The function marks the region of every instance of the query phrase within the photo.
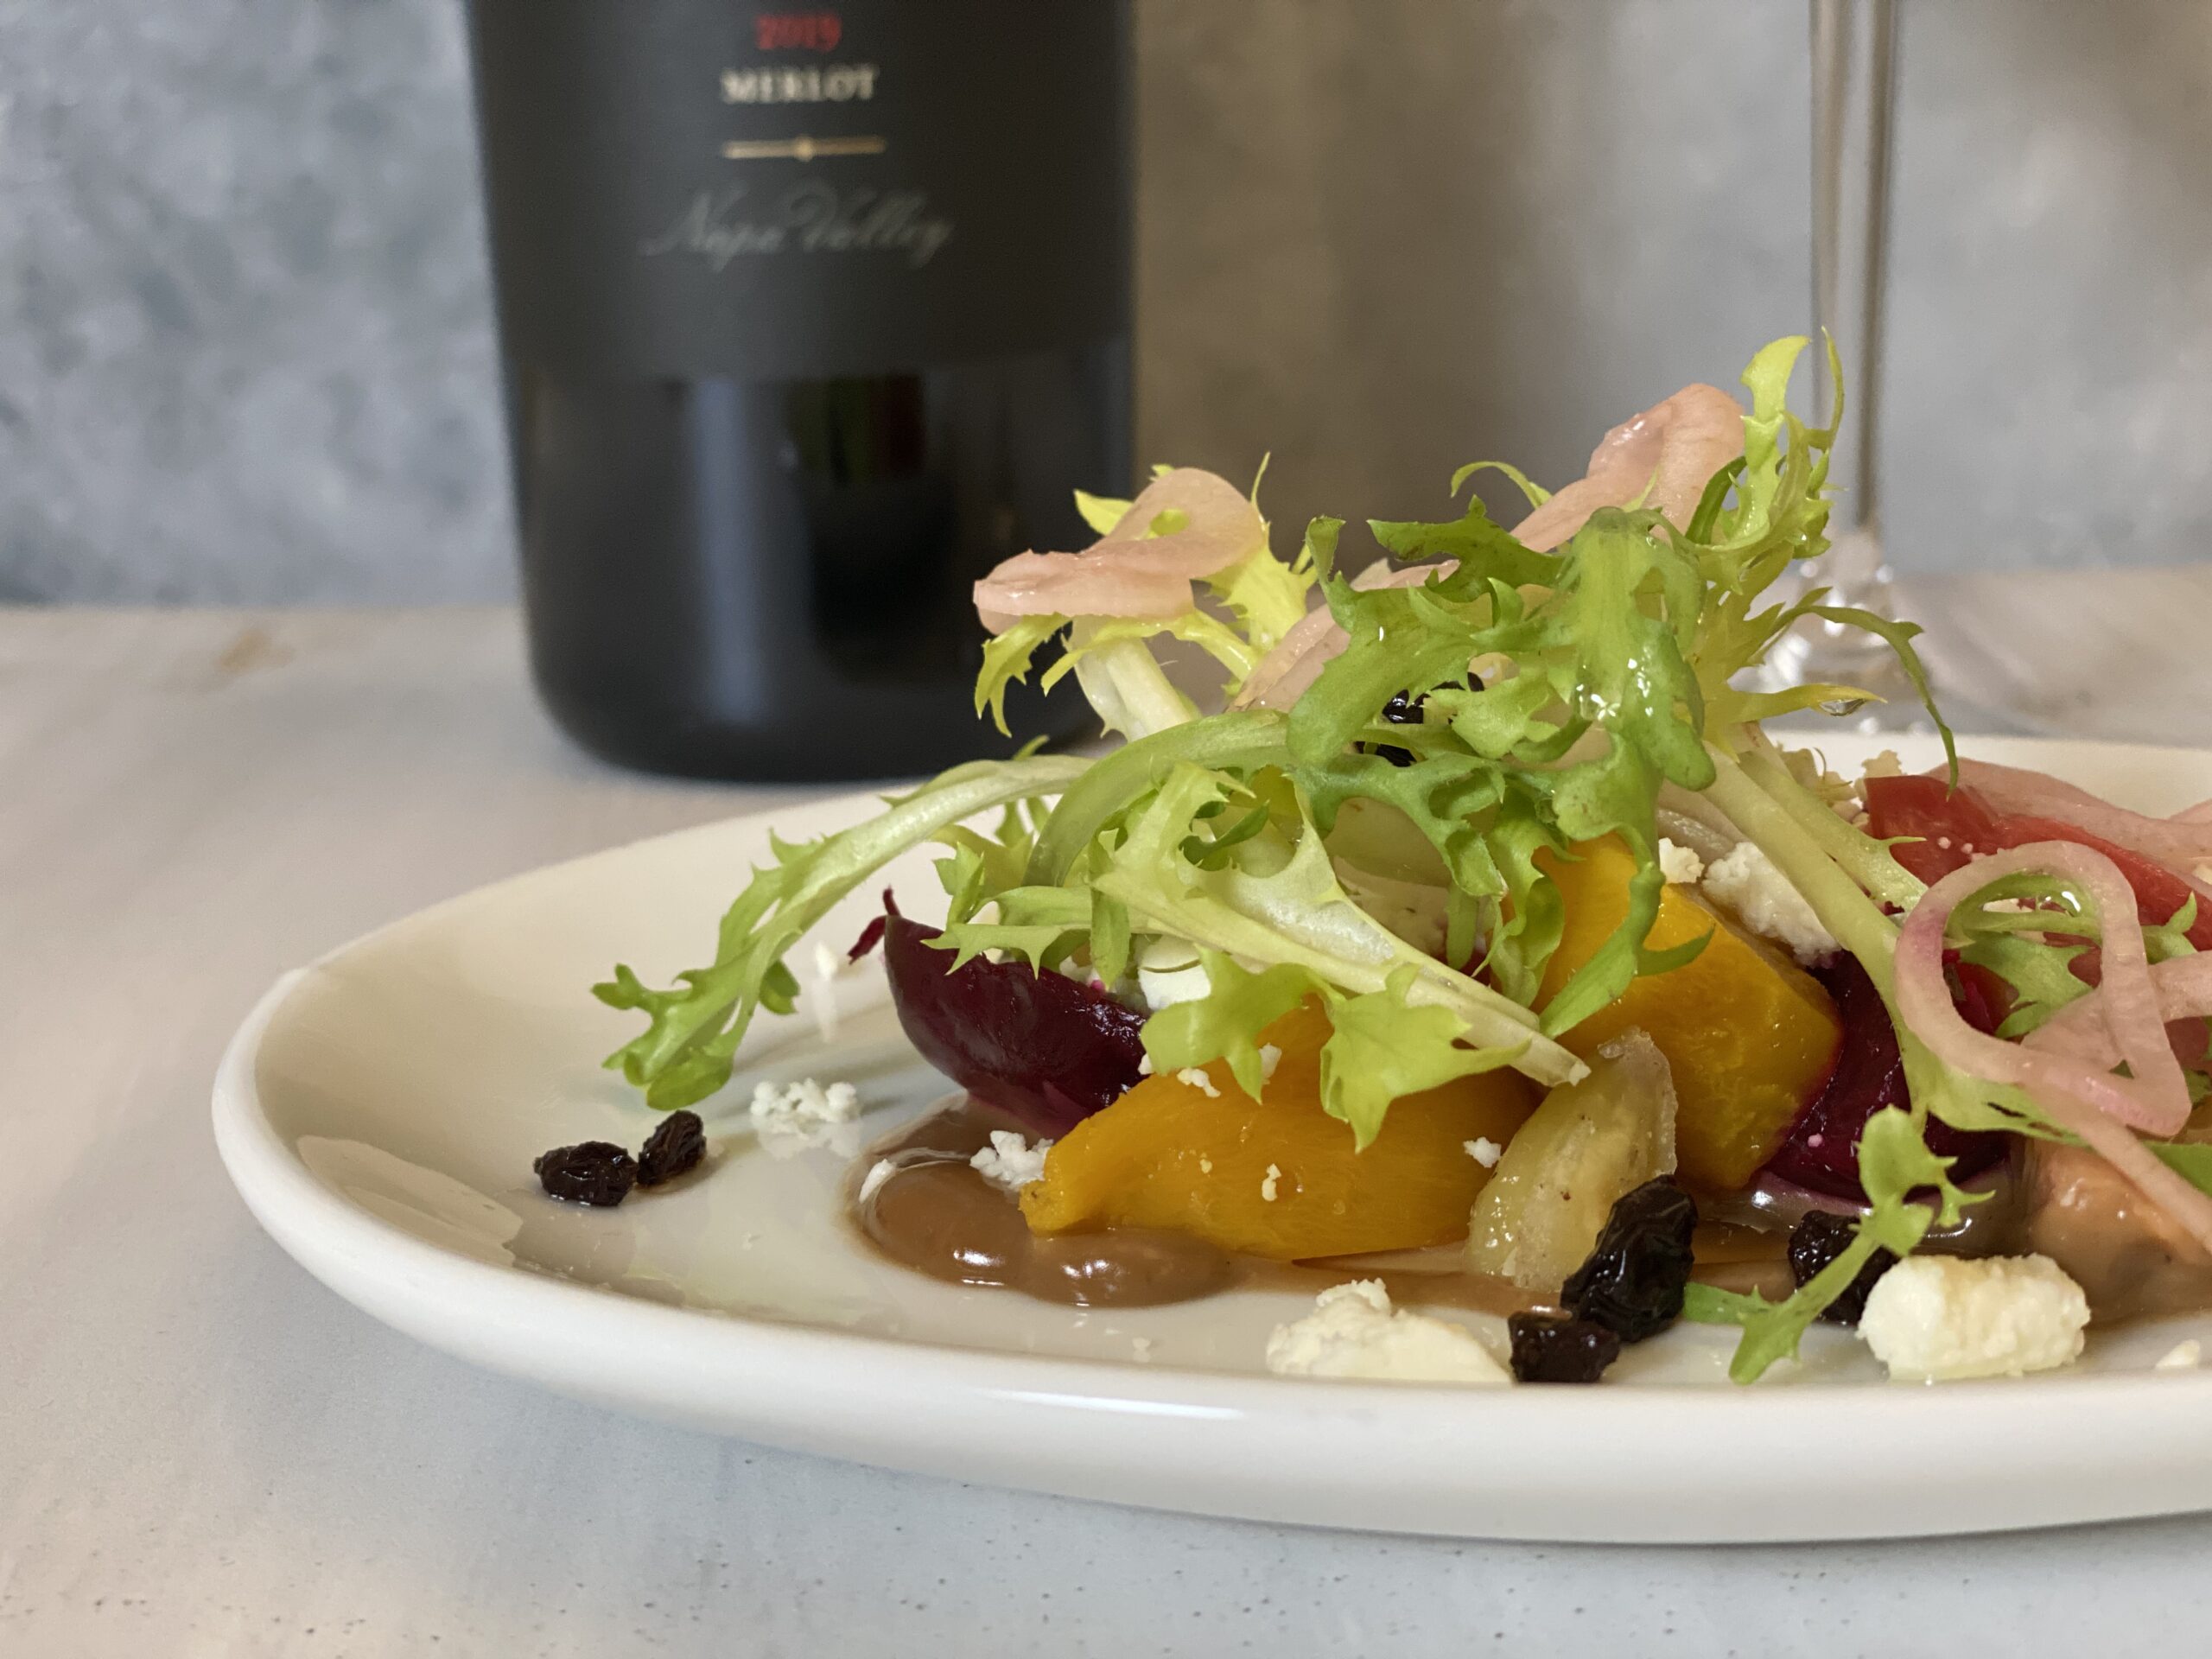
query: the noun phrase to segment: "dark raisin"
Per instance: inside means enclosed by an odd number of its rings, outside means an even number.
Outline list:
[[[554,1198],[601,1206],[612,1206],[622,1203],[638,1178],[638,1166],[626,1149],[605,1141],[589,1141],[572,1146],[554,1148],[538,1156],[533,1166],[544,1190]]]
[[[1595,1383],[1620,1352],[1624,1343],[1617,1332],[1591,1320],[1568,1315],[1522,1311],[1511,1315],[1508,1320],[1512,1376],[1525,1382]]]
[[[658,1186],[690,1172],[701,1162],[707,1149],[702,1122],[694,1111],[678,1109],[665,1119],[645,1141],[638,1156],[637,1185],[647,1188]]]
[[[1788,1253],[1793,1280],[1801,1287],[1846,1251],[1854,1240],[1859,1224],[1855,1217],[1814,1210],[1804,1216],[1789,1236]],[[1821,1311],[1822,1320],[1855,1327],[1864,1313],[1867,1299],[1878,1281],[1898,1259],[1888,1249],[1878,1249],[1847,1289]]]
[[[1576,1315],[1605,1326],[1630,1342],[1640,1341],[1664,1329],[1680,1316],[1693,1261],[1692,1237],[1699,1217],[1694,1200],[1671,1179],[1661,1176],[1637,1187],[1617,1200],[1590,1255],[1565,1282],[1561,1301]]]

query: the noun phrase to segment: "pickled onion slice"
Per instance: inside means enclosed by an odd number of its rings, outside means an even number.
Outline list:
[[[2166,1165],[2130,1130],[2130,1122],[2162,1135],[2178,1132],[2190,1116],[2187,1091],[2166,1037],[2130,888],[2109,858],[2076,842],[2042,842],[2002,851],[1947,875],[1926,892],[1900,928],[1895,957],[1897,1000],[1903,1020],[1938,1058],[1972,1076],[2023,1087],[2056,1125],[2075,1135],[2207,1249],[2212,1250],[2212,1198]],[[2115,1054],[2135,1075],[2118,1077],[2100,1060],[2011,1043],[1974,1030],[1954,1007],[1943,976],[1942,954],[1947,921],[1960,903],[1994,879],[2027,870],[2053,874],[2081,887],[2098,907],[2106,958],[2098,1014]]]
[[[1514,529],[1516,537],[1533,550],[1548,551],[1570,539],[1598,509],[1639,505],[1658,510],[1676,526],[1686,526],[1713,475],[1744,452],[1743,409],[1731,393],[1708,385],[1693,384],[1610,430],[1593,451],[1583,478],[1562,488],[1525,517]]]
[[[2120,1064],[2121,1054],[2108,1031],[2100,988],[2066,1005],[2024,1039],[2026,1046],[2072,1056],[2109,1069]],[[2159,1018],[2164,1022],[2212,1017],[2212,954],[2201,953],[2150,965],[2148,972],[2158,1001]]]
[[[1971,1076],[2024,1087],[2048,1110],[2062,1099],[2152,1134],[2171,1135],[2184,1126],[2190,1110],[2186,1086],[2165,1034],[2132,887],[2110,858],[2078,842],[2034,842],[1982,858],[1941,879],[1923,895],[1901,928],[1896,947],[1897,995],[1900,1014],[1936,1057]],[[2095,905],[2102,936],[2102,984],[2097,995],[2102,1023],[2132,1077],[2122,1078],[2093,1063],[2009,1042],[1975,1030],[1956,1012],[1943,975],[1944,930],[1955,909],[1970,895],[2004,876],[2030,871],[2054,874],[2081,889]]]
[[[1266,545],[1266,524],[1249,499],[1227,480],[1201,469],[1179,468],[1164,474],[1141,492],[1114,529],[1081,553],[1027,551],[1006,559],[974,586],[974,600],[984,626],[996,635],[1023,616],[1054,615],[1170,621],[1194,607],[1193,580],[1217,574]],[[1181,513],[1187,522],[1165,534],[1149,534],[1162,513]]]

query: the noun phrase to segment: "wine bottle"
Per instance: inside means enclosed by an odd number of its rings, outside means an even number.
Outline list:
[[[913,774],[1008,747],[972,707],[982,638],[969,596],[972,582],[1013,552],[1086,544],[1072,490],[1123,494],[1130,480],[1128,19],[1124,0],[848,0],[821,9],[756,8],[731,0],[474,0],[473,47],[532,671],[546,704],[573,737],[607,759],[661,771],[766,780]],[[1010,705],[1017,734],[1067,735],[1086,723],[1073,690]]]

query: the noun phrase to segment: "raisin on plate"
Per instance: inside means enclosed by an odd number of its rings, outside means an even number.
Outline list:
[[[533,1166],[545,1192],[557,1198],[604,1207],[620,1204],[638,1179],[638,1165],[625,1148],[605,1141],[588,1141],[576,1145],[554,1148],[538,1156]]]
[[[1789,1240],[1788,1256],[1795,1284],[1802,1287],[1846,1250],[1856,1236],[1859,1224],[1856,1218],[1821,1211],[1808,1211],[1793,1230]],[[1857,1326],[1875,1284],[1898,1259],[1888,1249],[1878,1249],[1846,1290],[1827,1305],[1820,1316],[1822,1320],[1848,1326]]]
[[[1680,1316],[1693,1262],[1692,1237],[1699,1216],[1694,1198],[1671,1179],[1660,1176],[1632,1190],[1616,1202],[1590,1255],[1564,1283],[1561,1301],[1575,1315],[1602,1325],[1630,1342],[1641,1341],[1668,1327]]]
[[[638,1156],[637,1185],[647,1188],[658,1186],[686,1173],[700,1165],[707,1146],[702,1121],[695,1112],[679,1109],[668,1116],[645,1141]]]
[[[1516,1381],[1526,1382],[1591,1383],[1597,1382],[1622,1351],[1623,1339],[1617,1332],[1594,1322],[1571,1315],[1522,1311],[1509,1316],[1511,1371]]]

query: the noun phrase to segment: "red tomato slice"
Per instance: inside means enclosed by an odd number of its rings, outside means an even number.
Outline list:
[[[2192,889],[2178,875],[2140,855],[2062,821],[2032,817],[1998,815],[1970,789],[1948,790],[1941,778],[1910,776],[1868,779],[1865,789],[1871,834],[1879,838],[1920,837],[1891,849],[1899,864],[1929,884],[1967,864],[1975,852],[1987,853],[2039,842],[2063,841],[2091,847],[2112,859],[2136,893],[2140,922],[2148,927],[2166,925],[2190,897]],[[2202,906],[2188,936],[2199,950],[2212,950],[2212,906]]]

